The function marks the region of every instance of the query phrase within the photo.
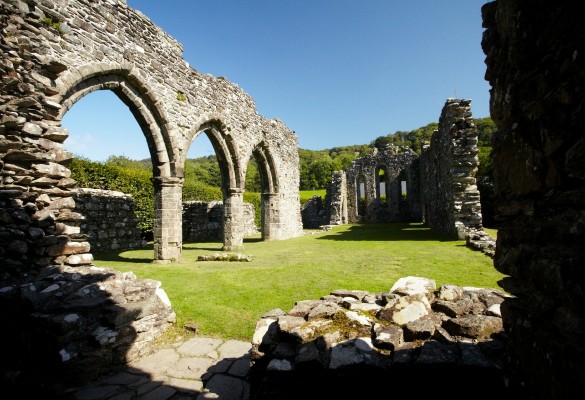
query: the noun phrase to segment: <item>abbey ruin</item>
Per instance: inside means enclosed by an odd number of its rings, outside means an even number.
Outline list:
[[[198,73],[182,59],[182,46],[123,0],[0,0],[0,72],[0,310],[3,322],[2,342],[9,344],[3,357],[1,383],[38,386],[65,379],[90,380],[112,365],[137,358],[148,343],[176,321],[172,306],[160,282],[136,279],[134,275],[94,266],[87,233],[82,232],[84,193],[78,193],[67,166],[72,156],[66,149],[68,133],[61,125],[62,116],[81,98],[95,90],[112,90],[125,102],[143,130],[152,157],[155,197],[154,261],[166,263],[180,258],[183,238],[181,190],[185,157],[193,139],[204,132],[211,140],[220,164],[224,202],[221,220],[225,250],[242,247],[243,191],[247,162],[255,158],[262,175],[262,235],[265,240],[281,240],[301,235],[297,138],[281,121],[265,119],[257,113],[252,98],[228,80]],[[491,84],[491,116],[498,127],[493,150],[497,211],[500,222],[494,267],[507,276],[500,284],[510,294],[501,303],[502,326],[509,340],[506,350],[507,380],[530,398],[560,399],[585,396],[585,301],[584,254],[585,230],[585,123],[583,87],[585,62],[578,2],[494,0],[482,6],[484,32],[482,43],[487,68],[485,78]],[[469,101],[452,99],[445,104],[436,138],[419,157],[407,149],[390,147],[355,162],[349,170],[334,173],[332,188],[321,210],[311,213],[317,220],[325,215],[325,224],[386,220],[391,221],[420,220],[454,238],[482,225],[473,173],[476,163]],[[375,301],[370,293],[361,296]]]
[[[306,228],[316,228],[321,225],[333,225],[362,222],[425,222],[428,226],[450,238],[465,239],[468,232],[482,230],[482,222],[480,197],[475,178],[478,165],[478,132],[472,121],[470,100],[447,99],[440,116],[438,130],[433,133],[430,144],[425,144],[420,157],[411,148],[389,145],[380,151],[376,148],[369,154],[353,161],[347,170],[334,172],[324,202],[315,198],[302,209],[303,223]]]
[[[66,372],[46,367],[62,376],[94,375],[105,367],[137,356],[144,345],[174,321],[174,312],[160,282],[137,280],[135,276],[94,267],[88,235],[109,235],[108,230],[83,232],[80,228],[96,203],[87,200],[87,193],[78,193],[67,166],[73,156],[66,150],[68,133],[61,125],[62,116],[80,99],[95,90],[111,90],[126,104],[142,129],[151,155],[155,196],[154,262],[165,263],[180,260],[182,245],[182,201],[183,167],[190,144],[199,134],[206,134],[214,147],[221,170],[223,201],[222,227],[224,250],[241,249],[243,238],[243,194],[247,163],[253,158],[259,167],[262,180],[262,236],[264,240],[281,240],[301,235],[297,138],[281,121],[265,119],[257,113],[253,99],[236,85],[221,77],[200,74],[182,59],[182,46],[139,12],[128,7],[124,0],[97,2],[85,0],[61,1],[42,1],[3,0],[0,4],[1,51],[0,126],[0,230],[1,296],[8,341],[38,343],[35,332],[53,332],[44,342],[47,352],[58,357]],[[7,355],[5,359],[18,364],[18,355]],[[34,378],[22,374],[17,380],[24,382]],[[119,225],[116,235],[127,228]]]

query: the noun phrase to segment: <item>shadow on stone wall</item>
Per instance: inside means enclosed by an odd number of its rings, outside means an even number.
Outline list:
[[[2,344],[2,356],[0,360],[0,383],[4,398],[60,398],[60,394],[67,388],[95,378],[128,357],[128,351],[139,336],[131,323],[124,323],[138,318],[144,310],[140,307],[126,309],[117,305],[108,293],[99,287],[116,276],[109,272],[80,275],[74,272],[63,273],[54,268],[47,267],[43,272],[45,276],[11,291],[3,291],[0,298],[0,318],[3,326],[0,332],[0,340]],[[65,288],[52,290],[55,286],[66,281]],[[117,332],[114,327],[122,328]]]

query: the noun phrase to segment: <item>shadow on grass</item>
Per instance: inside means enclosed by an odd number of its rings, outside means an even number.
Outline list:
[[[148,263],[153,263],[153,257],[147,258],[141,257],[138,255],[134,255],[135,253],[131,250],[150,250],[154,251],[153,244],[149,243],[147,246],[137,249],[127,250],[129,249],[121,250],[114,250],[97,252],[92,252],[97,262],[102,261],[122,262],[129,263],[127,262],[143,264]]]
[[[222,252],[223,242],[217,242],[217,247],[210,247],[210,242],[191,242],[187,243],[183,243],[183,250],[200,250],[218,252]]]
[[[375,223],[371,224],[353,225],[347,230],[332,233],[318,237],[317,239],[322,240],[347,241],[437,241],[443,242],[452,241],[457,241],[454,239],[450,239],[432,230],[421,223]]]

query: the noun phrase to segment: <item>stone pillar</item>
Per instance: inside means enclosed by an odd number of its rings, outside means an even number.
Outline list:
[[[329,224],[334,225],[347,223],[348,219],[347,192],[348,194],[346,173],[343,171],[335,171],[332,176],[332,182],[330,186]]]
[[[278,201],[278,196],[274,193],[262,193],[262,240],[277,240],[280,224]]]
[[[392,220],[396,220],[399,218],[401,202],[402,201],[401,192],[401,185],[400,180],[397,178],[389,184],[390,188],[389,192],[390,196],[387,199],[388,207]]]
[[[243,231],[242,227],[243,215],[243,190],[239,188],[229,188],[224,202],[224,218],[223,222],[224,238],[224,242],[223,251],[236,251],[243,248]]]
[[[168,263],[180,260],[182,245],[182,193],[183,179],[171,177],[157,177],[153,178],[155,197],[155,216],[153,232],[154,236],[154,263]]]
[[[372,207],[377,204],[376,189],[376,183],[375,170],[373,171],[369,168],[364,170],[364,174],[365,200],[365,222],[371,222],[375,221],[375,213]]]

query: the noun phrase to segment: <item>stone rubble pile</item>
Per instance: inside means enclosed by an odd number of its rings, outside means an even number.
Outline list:
[[[473,249],[478,250],[491,257],[492,259],[495,255],[496,245],[496,240],[483,230],[473,229],[466,229],[465,241],[466,239],[466,246]]]
[[[253,259],[251,257],[240,253],[214,253],[210,255],[204,255],[198,256],[197,261],[232,261],[249,262]]]
[[[268,312],[257,323],[252,342],[252,385],[255,398],[260,399],[272,398],[285,387],[293,388],[301,380],[316,379],[323,384],[334,382],[347,389],[344,378],[352,374],[358,376],[365,371],[372,375],[396,374],[406,368],[408,373],[439,367],[444,372],[473,370],[477,379],[489,377],[493,390],[505,390],[502,370],[505,363],[504,351],[507,343],[500,314],[500,305],[508,295],[495,289],[464,287],[446,284],[437,289],[434,281],[426,278],[407,277],[399,280],[388,292],[375,294],[357,290],[336,290],[318,300],[299,300],[289,312],[278,309]]]
[[[56,380],[68,383],[78,383],[93,379],[108,370],[138,357],[151,341],[175,322],[175,315],[170,302],[159,281],[149,280],[138,280],[132,272],[121,273],[111,269],[92,266],[77,266],[56,265],[42,268],[31,282],[0,287],[0,301],[4,304],[21,304],[22,310],[32,310],[27,322],[36,333],[43,338],[45,350],[59,356],[51,367],[62,372]],[[13,365],[15,375],[27,379],[28,370],[20,371],[18,362]],[[6,321],[6,328],[10,329],[13,321]],[[19,338],[12,338],[14,343],[18,343]]]

